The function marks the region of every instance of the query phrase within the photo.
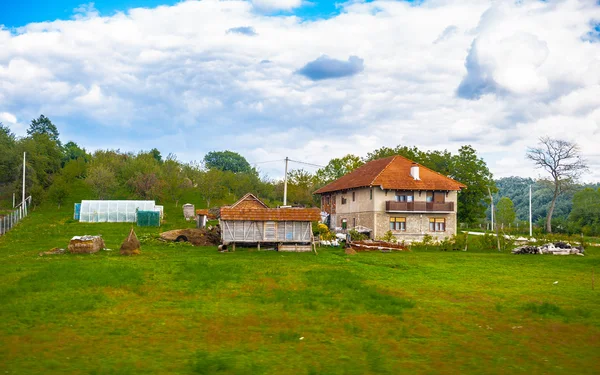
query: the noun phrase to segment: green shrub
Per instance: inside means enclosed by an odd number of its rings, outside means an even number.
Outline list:
[[[368,237],[366,234],[360,233],[357,231],[353,229],[348,232],[350,235],[352,241],[362,241],[368,239]]]
[[[393,234],[391,230],[388,230],[383,236],[379,238],[380,240],[392,243],[397,243],[397,239],[396,238]]]

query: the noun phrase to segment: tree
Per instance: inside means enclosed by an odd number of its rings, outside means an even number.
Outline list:
[[[62,176],[58,177],[50,187],[48,191],[48,196],[51,201],[57,204],[59,209],[69,195],[71,190],[68,184]]]
[[[155,160],[159,163],[162,163],[162,156],[159,150],[155,148],[151,149],[149,153],[150,153]]]
[[[118,186],[117,180],[114,173],[110,169],[100,163],[99,165],[94,165],[89,168],[85,182],[91,187],[98,199],[104,199],[110,196],[115,191]]]
[[[317,206],[313,193],[317,188],[317,179],[314,175],[302,169],[298,169],[296,170],[291,170],[288,174],[288,202],[291,202],[295,204],[306,206]]]
[[[209,169],[218,169],[222,171],[230,171],[234,173],[256,173],[245,158],[238,153],[226,150],[227,151],[213,151],[206,154],[204,158],[205,165]]]
[[[450,172],[448,176],[466,185],[468,187],[459,193],[458,198],[458,217],[460,221],[472,223],[477,219],[485,217],[486,206],[485,201],[488,195],[488,188],[494,193],[496,189],[492,174],[489,170],[484,160],[477,157],[476,151],[469,145],[460,147],[458,155],[451,156],[451,161]]]
[[[587,168],[586,162],[581,158],[579,148],[577,144],[568,141],[546,137],[539,138],[539,147],[535,148],[529,148],[526,155],[528,159],[534,162],[537,168],[541,168],[548,172],[551,176],[551,181],[553,185],[553,197],[546,218],[546,231],[551,234],[552,230],[551,222],[557,199],[562,194],[574,183]]]
[[[0,153],[0,185],[1,185],[15,181],[18,172],[19,156],[16,150],[16,138],[8,126],[4,126],[0,121],[0,150],[2,150]]]
[[[223,179],[223,172],[217,169],[210,169],[202,174],[198,180],[197,184],[200,191],[206,202],[207,208],[210,208],[211,201],[222,197],[225,189],[222,183]]]
[[[600,189],[586,188],[574,194],[573,201],[573,207],[568,219],[572,224],[572,230],[579,232],[583,232],[588,235],[596,235],[600,234]]]
[[[169,154],[161,167],[161,176],[163,191],[163,195],[167,198],[171,199],[177,207],[180,199],[185,189],[188,189],[192,187],[192,181],[184,175],[183,169],[181,165],[173,154]]]
[[[81,159],[85,162],[89,162],[90,157],[87,153],[85,149],[80,148],[75,142],[69,140],[63,147],[63,151],[64,155],[62,165],[63,166],[71,160]]]
[[[159,195],[162,189],[162,185],[163,181],[161,181],[156,173],[146,173],[138,172],[128,181],[128,185],[133,189],[133,191],[137,197],[147,200],[156,199]]]
[[[341,158],[337,158],[331,159],[327,165],[323,168],[319,169],[316,173],[317,178],[321,184],[325,184],[337,179],[353,171],[364,164],[360,157],[350,154],[349,154]]]
[[[57,128],[51,121],[51,120],[42,114],[41,114],[39,118],[32,120],[29,128],[26,133],[30,136],[37,134],[46,134],[49,138],[55,142],[60,146],[59,133]]]
[[[497,223],[504,225],[508,225],[514,223],[516,216],[514,205],[511,199],[507,197],[502,197],[498,203],[496,209],[496,215]]]

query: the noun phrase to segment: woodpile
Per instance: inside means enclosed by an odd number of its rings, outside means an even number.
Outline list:
[[[85,235],[83,236],[74,236],[71,240],[68,246],[68,251],[71,253],[95,253],[106,247],[103,240],[100,235],[93,236],[89,235]]]
[[[526,245],[515,248],[512,252],[514,254],[542,254],[565,255],[569,255],[574,254],[582,256],[584,255],[584,248],[580,246],[572,246],[571,244],[564,242],[558,242],[554,243],[550,243],[539,246]]]
[[[401,251],[410,251],[405,245],[383,241],[366,240],[364,241],[354,241],[349,244],[350,248],[358,252],[365,251],[373,251],[378,250],[382,252]]]

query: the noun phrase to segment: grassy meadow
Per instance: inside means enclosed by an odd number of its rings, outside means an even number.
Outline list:
[[[592,291],[592,269],[600,279],[600,248],[589,247],[585,256],[520,256],[489,251],[445,252],[424,249],[398,253],[362,253],[348,257],[341,249],[319,249],[319,255],[238,249],[235,253],[218,253],[215,248],[199,248],[184,244],[166,244],[151,240],[143,242],[141,256],[121,257],[117,251],[131,224],[85,224],[72,221],[72,203],[59,210],[48,205],[37,209],[16,228],[0,240],[0,373],[12,374],[358,374],[517,374],[600,374],[600,281]],[[66,247],[71,235],[102,234],[109,250],[90,255],[56,255],[39,257],[38,253],[56,247]],[[166,222],[160,231],[194,224],[182,221],[180,209],[166,204]],[[158,228],[135,228],[139,237],[150,238],[159,232]]]

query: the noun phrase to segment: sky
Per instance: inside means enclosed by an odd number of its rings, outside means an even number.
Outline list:
[[[546,136],[577,142],[590,168],[583,181],[600,181],[600,2],[593,0],[520,1],[450,0],[395,1],[235,0],[169,1],[115,0],[84,4],[70,0],[42,1],[0,2],[0,122],[22,137],[32,119],[43,113],[57,125],[64,143],[71,140],[90,151],[105,149],[136,151],[158,148],[164,156],[172,152],[182,161],[201,160],[206,153],[215,150],[236,150],[252,163],[289,158],[319,165],[350,153],[361,156],[380,147],[415,146],[421,149],[457,151],[462,145],[473,145],[497,178],[515,175],[533,178],[546,175],[525,158],[527,148],[536,146],[540,137]],[[256,164],[263,173],[274,179],[283,176],[283,162]],[[315,169],[305,165],[290,165],[294,168]]]

